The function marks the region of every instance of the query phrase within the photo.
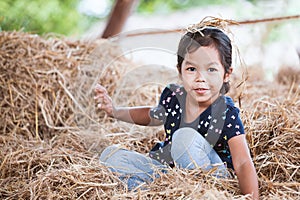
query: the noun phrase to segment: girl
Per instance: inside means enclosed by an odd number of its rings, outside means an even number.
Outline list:
[[[148,157],[139,153],[114,146],[107,147],[100,156],[100,160],[112,170],[121,173],[121,180],[126,178],[129,189],[133,189],[141,183],[151,181],[156,175],[154,170],[159,169],[163,170],[167,165],[190,169],[194,169],[199,167],[203,170],[209,170],[215,167],[214,175],[218,177],[229,177],[228,168],[234,169],[238,179],[242,194],[251,194],[256,200],[258,196],[258,182],[256,173],[246,141],[243,125],[239,116],[239,110],[234,105],[230,97],[223,96],[229,91],[229,78],[232,72],[232,46],[229,38],[220,27],[203,22],[192,26],[180,40],[177,53],[177,68],[183,85],[169,84],[162,93],[159,104],[155,107],[115,107],[105,88],[98,84],[95,88],[95,98],[98,108],[102,109],[110,116],[123,121],[140,125],[164,125],[166,135],[165,141],[156,145],[151,151]]]

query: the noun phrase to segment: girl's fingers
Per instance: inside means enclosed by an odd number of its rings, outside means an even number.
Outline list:
[[[102,105],[101,107],[103,107],[105,105],[110,105],[112,104],[111,100],[108,96],[104,95],[97,95],[99,96],[95,96],[94,98],[97,104],[98,104],[97,106],[100,107],[98,106],[100,104]]]
[[[101,93],[107,93],[107,91],[104,87],[99,84],[96,85],[94,90],[96,91],[94,92]]]
[[[106,96],[103,98],[103,102],[106,104],[110,104],[111,103],[110,99]]]
[[[104,95],[102,94],[96,94],[94,97],[95,100],[99,99],[103,99],[104,97]]]
[[[113,105],[112,106],[112,101],[110,97],[107,92],[107,91],[102,85],[98,84],[97,84],[94,89],[95,94],[94,99],[96,102],[96,104],[97,108],[102,110],[106,112],[107,114],[112,115]]]
[[[101,89],[95,89],[94,92],[98,94],[106,94],[106,91],[105,91]]]
[[[97,108],[98,108],[104,111],[109,115],[112,115],[113,110],[112,112],[112,106],[108,104],[103,104],[99,103],[98,105],[97,103]]]

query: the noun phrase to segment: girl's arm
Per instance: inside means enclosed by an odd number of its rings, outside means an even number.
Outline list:
[[[239,184],[240,189],[243,194],[251,194],[254,200],[255,199],[259,199],[258,182],[257,174],[253,163],[250,154],[246,141],[245,135],[244,134],[242,135],[236,136],[232,138],[228,141],[229,146],[232,157],[233,164],[235,171],[236,174],[238,178]]]
[[[156,126],[164,124],[161,121],[151,118],[149,112],[150,114],[150,111],[151,107],[145,106],[141,106],[139,107],[118,107],[113,109],[113,115],[110,115],[113,117],[117,119],[122,121],[139,125],[148,126]]]
[[[97,104],[98,108],[105,111],[109,116],[125,122],[132,123],[140,125],[148,126],[149,125],[153,126],[157,125],[161,125],[163,124],[161,121],[151,118],[149,114],[150,112],[151,107],[146,106],[136,107],[116,107],[113,105],[111,97],[108,95],[107,91],[104,87],[99,84],[98,83],[95,87],[95,94],[94,98]]]

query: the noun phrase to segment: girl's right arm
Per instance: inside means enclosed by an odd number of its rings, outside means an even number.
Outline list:
[[[99,84],[98,83],[95,87],[95,94],[94,98],[97,104],[97,107],[102,110],[106,112],[109,116],[125,122],[132,123],[140,125],[149,126],[147,125],[154,126],[160,125],[164,124],[161,121],[151,118],[149,114],[150,112],[151,107],[147,106],[133,107],[116,107],[113,105],[111,97],[108,95],[107,91],[104,87]]]
[[[236,174],[238,179],[240,188],[242,193],[244,194],[248,194],[252,195],[252,199],[254,200],[258,200],[259,198],[259,192],[258,179],[255,167],[254,166],[246,140],[245,134],[241,134],[241,135],[231,138],[228,142],[231,154],[232,154],[232,159],[235,171]]]

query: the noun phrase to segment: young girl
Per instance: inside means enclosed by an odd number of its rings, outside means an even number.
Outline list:
[[[103,110],[110,116],[123,121],[145,126],[164,125],[166,136],[164,142],[158,144],[151,150],[149,157],[133,151],[129,151],[116,146],[107,147],[100,156],[101,161],[112,170],[121,173],[120,178],[126,180],[130,190],[142,183],[150,181],[156,176],[155,170],[159,169],[163,170],[167,165],[190,169],[200,168],[204,170],[209,170],[215,167],[214,175],[218,177],[229,177],[228,168],[234,169],[238,179],[242,194],[252,194],[254,199],[258,199],[258,182],[256,173],[246,141],[243,125],[239,115],[239,110],[234,105],[230,97],[223,96],[229,91],[229,78],[232,71],[232,46],[229,37],[218,27],[204,22],[190,27],[180,41],[177,53],[178,61],[177,68],[183,85],[170,84],[162,92],[159,104],[155,107],[115,107],[105,88],[98,84],[95,88],[95,99],[99,108]]]

